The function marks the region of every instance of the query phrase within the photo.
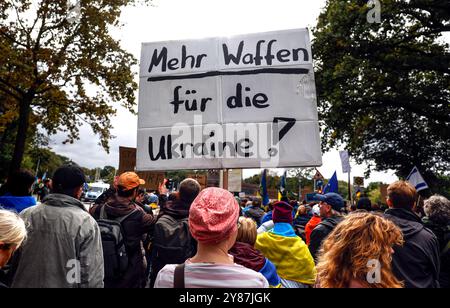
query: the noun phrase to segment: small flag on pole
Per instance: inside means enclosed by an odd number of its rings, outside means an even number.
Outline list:
[[[351,168],[349,159],[349,155],[348,151],[343,151],[339,152],[341,160],[343,173],[347,173],[351,172]]]
[[[334,173],[334,174],[326,186],[325,186],[323,194],[332,193],[338,193],[338,185],[337,172]]]
[[[416,188],[417,191],[426,190],[424,189],[429,189],[428,185],[427,184],[420,173],[417,167],[414,167],[409,175],[406,180],[407,181]]]
[[[287,196],[286,185],[287,172],[285,171],[282,177],[281,177],[279,190],[278,199],[280,202],[282,198]]]
[[[267,169],[264,169],[263,173],[262,171],[262,175],[260,187],[260,194],[262,198],[262,203],[264,206],[268,205],[270,201],[267,188]]]

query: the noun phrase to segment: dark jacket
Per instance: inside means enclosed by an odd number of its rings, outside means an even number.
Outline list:
[[[179,264],[184,262],[195,255],[197,250],[197,244],[190,234],[188,220],[191,203],[181,200],[178,195],[175,200],[165,200],[157,221],[155,225],[154,235],[152,240],[151,263],[152,269],[150,279],[152,288],[159,272],[166,264]]]
[[[302,215],[298,215],[294,220],[293,225],[296,226],[296,225],[305,227],[307,223],[311,220],[312,216],[308,215],[309,214],[306,214]]]
[[[7,284],[6,286],[7,280],[7,273],[2,269],[0,269],[0,289],[4,288],[8,288]]]
[[[317,263],[318,254],[323,242],[326,238],[334,229],[344,218],[339,216],[323,219],[319,225],[312,231],[310,241],[309,249],[312,256]]]
[[[246,209],[244,209],[244,216],[252,219],[256,222],[258,227],[260,226],[263,218],[265,214],[264,210],[258,206],[251,206]]]
[[[442,225],[432,222],[428,217],[424,217],[422,220],[426,228],[430,229],[436,236],[439,242],[440,260],[440,271],[439,280],[441,288],[450,288],[450,228],[450,224]]]
[[[266,260],[262,253],[257,250],[251,245],[246,243],[236,242],[234,246],[230,249],[229,254],[233,256],[235,263],[258,272],[264,267]]]
[[[419,217],[411,211],[404,209],[390,209],[385,212],[385,217],[395,223],[402,231],[404,239],[404,243],[403,247],[394,247],[393,264],[393,271],[398,279],[405,282],[405,287],[410,288],[432,288],[439,287],[439,273],[440,269],[439,250],[439,243],[432,231],[424,227]]]
[[[108,219],[116,219],[127,215],[134,211],[122,224],[126,248],[129,260],[128,268],[120,281],[105,281],[105,288],[140,288],[145,286],[146,280],[145,276],[146,268],[145,252],[143,246],[143,241],[148,233],[151,232],[155,222],[154,216],[144,212],[142,208],[138,206],[128,199],[114,195],[103,205],[96,205],[90,209],[91,213],[97,221],[100,217],[101,208],[104,206]]]
[[[282,283],[276,271],[276,268],[273,263],[268,260],[261,252],[257,250],[251,245],[247,243],[236,242],[234,246],[230,249],[229,254],[234,257],[234,262],[237,264],[261,273],[268,280],[270,287],[277,287]]]

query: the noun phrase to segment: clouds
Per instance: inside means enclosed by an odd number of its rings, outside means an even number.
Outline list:
[[[102,147],[98,145],[99,141],[99,137],[93,133],[92,129],[87,125],[80,127],[80,140],[76,140],[74,144],[61,144],[65,139],[64,134],[59,134],[51,137],[50,147],[58,154],[68,157],[81,166],[89,168],[102,167],[109,165],[113,166],[117,168],[119,163],[119,146],[132,147],[136,147],[137,116],[132,115],[129,111],[122,107],[119,107],[117,114],[112,121],[114,128],[111,134],[117,137],[110,141],[110,153],[108,154]]]
[[[222,1],[200,0],[154,0],[155,6],[143,7],[131,7],[123,10],[122,21],[125,25],[122,29],[113,31],[113,36],[121,41],[121,46],[140,60],[141,43],[149,42],[223,36],[308,27],[314,27],[321,10],[325,6],[326,0],[277,0],[230,0]],[[51,144],[53,150],[60,154],[68,157],[79,164],[88,168],[101,167],[107,165],[118,166],[119,158],[119,146],[136,147],[137,117],[120,107],[116,116],[111,121],[114,127],[112,134],[117,137],[110,142],[111,153],[107,154],[98,144],[98,138],[89,127],[83,126],[80,131],[80,139],[74,145],[62,145],[61,142],[65,139],[63,135],[53,136]],[[339,152],[335,151],[324,155],[324,166],[318,169],[327,177],[331,177],[332,173],[337,169],[339,180],[346,180],[346,175],[340,174],[341,170]],[[370,180],[380,180],[390,181],[395,178],[388,174],[375,174]],[[364,168],[353,165],[353,175],[363,175]],[[244,172],[244,177],[260,172],[259,170],[249,170]],[[138,73],[138,66],[134,70]]]

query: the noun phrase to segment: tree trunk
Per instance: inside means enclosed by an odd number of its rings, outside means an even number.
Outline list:
[[[32,99],[29,97],[24,97],[20,103],[19,112],[19,116],[18,127],[15,145],[14,151],[10,167],[10,176],[14,172],[20,170],[25,150],[28,129],[29,127],[29,120],[30,116],[31,108],[30,109]]]

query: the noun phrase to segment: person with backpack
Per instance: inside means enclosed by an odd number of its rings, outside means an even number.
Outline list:
[[[315,196],[316,201],[319,201],[320,217],[321,215],[322,220],[317,226],[311,233],[310,240],[309,249],[313,257],[317,262],[317,256],[322,244],[325,239],[333,230],[343,219],[341,211],[345,206],[344,200],[339,194],[335,193],[328,193],[324,195],[319,195],[321,194]]]
[[[406,288],[439,288],[440,257],[439,243],[433,232],[424,226],[420,218],[413,212],[416,204],[416,190],[410,183],[403,181],[397,181],[388,186],[387,191],[387,203],[390,209],[385,212],[385,217],[394,222],[402,231],[405,244],[401,247],[394,247],[393,264],[393,269],[396,276],[399,280],[404,281]]]
[[[152,231],[155,221],[154,216],[146,213],[143,209],[134,202],[139,190],[139,186],[146,183],[134,172],[126,172],[119,176],[117,183],[117,191],[115,195],[107,200],[105,204],[93,206],[90,211],[93,216],[97,221],[100,227],[105,261],[105,288],[141,288],[146,286],[146,271],[147,265],[143,241],[148,233]]]
[[[235,243],[238,232],[239,205],[231,193],[219,188],[207,188],[201,192],[191,205],[189,215],[189,228],[193,237],[199,243],[196,255],[183,263],[166,265],[158,274],[155,284],[155,288],[268,288],[269,284],[262,274],[234,263],[234,259],[228,253]]]
[[[103,288],[104,268],[102,244],[100,234],[100,230],[96,222],[86,210],[80,199],[85,179],[83,171],[75,164],[61,167],[55,171],[53,178],[53,192],[45,198],[44,203],[27,209],[20,214],[27,226],[28,237],[17,254],[18,258],[14,262],[13,288]]]
[[[179,191],[172,200],[167,201],[159,216],[155,225],[152,242],[151,261],[152,266],[150,278],[150,285],[153,286],[159,272],[166,264],[179,264],[194,256],[198,245],[191,235],[188,222],[189,216],[189,211],[192,203],[201,191],[201,186],[196,180],[188,178],[180,183]]]
[[[422,220],[425,227],[431,230],[435,234],[438,239],[439,243],[440,259],[441,265],[439,278],[440,288],[450,288],[450,202],[446,197],[435,195],[424,201],[424,211],[426,215]]]

